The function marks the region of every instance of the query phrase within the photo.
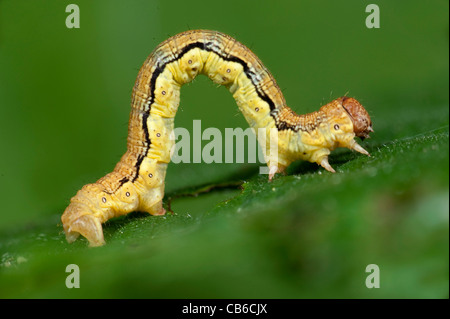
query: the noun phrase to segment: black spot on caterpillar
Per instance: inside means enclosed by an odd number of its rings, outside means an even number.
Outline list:
[[[300,159],[318,163],[329,171],[335,172],[328,162],[328,154],[337,147],[346,147],[368,155],[367,151],[355,142],[354,137],[367,138],[372,131],[372,123],[367,112],[357,100],[347,97],[341,97],[321,107],[318,111],[303,115],[297,115],[287,106],[282,93],[271,74],[248,48],[227,35],[216,31],[202,30],[193,30],[176,35],[161,43],[148,57],[141,68],[133,89],[131,112],[129,122],[127,151],[112,172],[92,184],[85,185],[72,199],[62,216],[62,221],[68,242],[73,242],[80,234],[87,238],[91,246],[104,245],[102,225],[108,219],[138,210],[147,212],[153,215],[160,215],[166,213],[162,206],[166,169],[170,159],[170,151],[174,142],[170,137],[174,127],[173,120],[179,105],[180,87],[191,81],[199,74],[204,74],[216,83],[226,86],[232,94],[249,125],[257,131],[262,128],[268,137],[270,129],[276,129],[278,153],[267,155],[266,160],[269,167],[269,181],[277,173],[282,172],[294,161]]]

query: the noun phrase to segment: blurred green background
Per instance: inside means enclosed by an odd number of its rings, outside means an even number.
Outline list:
[[[381,28],[366,29],[366,6],[374,1],[179,1],[64,1],[0,0],[0,298],[352,298],[448,298],[449,133],[448,1],[379,1]],[[307,113],[344,94],[360,99],[372,117],[375,133],[361,144],[373,155],[369,158],[345,150],[337,151],[329,160],[338,173],[333,175],[310,163],[293,163],[287,174],[267,184],[267,176],[258,174],[258,164],[170,164],[167,175],[165,204],[170,197],[174,214],[156,218],[137,213],[108,222],[104,229],[107,246],[94,249],[87,248],[85,239],[66,244],[59,219],[76,190],[110,172],[125,151],[131,91],[139,69],[149,53],[163,40],[180,32],[198,28],[219,30],[232,36],[253,50],[275,77],[290,107],[299,113]],[[193,119],[202,119],[202,128],[248,127],[229,92],[202,76],[182,89],[181,104],[174,124],[191,129]],[[80,266],[81,289],[66,289],[65,266],[73,263]],[[367,289],[365,267],[374,263],[381,267],[380,289]],[[76,3],[80,9],[80,29],[66,29],[66,5]]]

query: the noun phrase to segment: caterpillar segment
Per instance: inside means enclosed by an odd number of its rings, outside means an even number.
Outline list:
[[[265,159],[269,168],[269,181],[278,173],[282,173],[293,161],[300,160],[314,162],[331,172],[335,172],[327,160],[329,155],[336,147],[345,147],[369,156],[369,153],[354,141],[354,137],[367,138],[373,130],[369,114],[355,98],[341,97],[323,106],[315,112],[299,116],[287,106],[282,93],[271,74],[250,50],[226,34],[207,30],[194,30],[178,34],[161,43],[147,58],[139,72],[133,89],[128,131],[127,151],[111,173],[92,184],[85,185],[72,199],[62,216],[63,226],[68,242],[73,242],[80,234],[88,239],[90,246],[102,246],[105,242],[101,225],[109,219],[136,211],[143,211],[153,215],[161,215],[165,213],[162,203],[166,170],[170,159],[170,151],[175,142],[170,137],[174,128],[174,119],[180,102],[180,88],[200,74],[206,75],[214,82],[228,88],[249,125],[259,134],[265,134],[265,148],[270,149],[271,143],[276,143],[278,152],[269,152]]]

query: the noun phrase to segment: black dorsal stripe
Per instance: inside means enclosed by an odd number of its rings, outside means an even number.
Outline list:
[[[132,180],[132,183],[136,182],[135,181],[139,176],[140,167],[142,163],[142,162],[146,155],[139,154],[137,159],[136,162],[135,166],[136,170],[136,173]],[[146,151],[145,153],[147,154],[148,150],[151,147],[149,146]]]
[[[273,101],[257,86],[253,79],[256,75],[243,60],[235,56],[226,56],[221,53],[217,48],[214,48],[214,43],[210,42],[206,43],[199,42],[195,42],[185,46],[176,57],[166,62],[162,65],[157,67],[153,73],[150,82],[150,97],[148,105],[149,105],[148,109],[144,111],[149,113],[154,100],[155,96],[156,81],[160,74],[165,70],[165,66],[171,63],[180,59],[187,53],[191,50],[195,48],[199,48],[209,52],[213,52],[219,56],[223,59],[227,61],[239,63],[243,66],[244,71],[247,76],[251,81],[254,86],[259,97],[266,102],[269,106],[271,111],[275,109],[275,105]]]
[[[226,61],[235,62],[241,64],[244,70],[244,72],[253,84],[259,97],[268,104],[271,111],[276,109],[274,102],[260,89],[254,81],[255,73],[251,70],[247,63],[238,57],[229,55],[229,56],[223,55],[219,48],[215,47],[213,42],[209,42],[205,43],[201,42],[196,42],[186,45],[177,56],[161,65],[158,64],[152,75],[150,82],[150,97],[146,108],[142,117],[142,128],[144,132],[146,144],[146,148],[143,155],[139,155],[135,165],[136,169],[136,174],[131,182],[133,182],[138,178],[140,166],[143,160],[147,155],[151,145],[151,141],[149,135],[147,122],[151,109],[151,105],[153,104],[155,97],[156,81],[159,76],[165,69],[166,65],[181,59],[186,53],[195,48],[199,48],[209,52],[213,52]],[[275,117],[271,114],[275,121],[276,121]]]
[[[120,185],[121,186],[127,182],[129,181],[128,177],[125,177],[123,178],[119,181]]]

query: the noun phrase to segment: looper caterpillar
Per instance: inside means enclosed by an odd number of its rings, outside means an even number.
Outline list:
[[[139,210],[155,215],[161,215],[165,213],[162,203],[164,192],[166,168],[170,160],[170,151],[174,141],[169,137],[174,128],[174,119],[179,103],[180,87],[191,81],[199,74],[204,74],[216,83],[226,86],[232,94],[249,125],[256,129],[265,128],[268,133],[274,127],[278,133],[278,154],[270,154],[266,159],[269,170],[269,181],[277,173],[283,172],[292,162],[299,159],[317,163],[329,171],[335,172],[328,162],[328,154],[337,147],[345,147],[367,155],[370,154],[354,141],[354,137],[367,138],[373,130],[369,114],[355,98],[341,97],[321,107],[318,111],[303,115],[297,115],[287,106],[282,93],[271,74],[248,48],[227,35],[216,31],[194,30],[178,34],[161,43],[148,57],[139,71],[133,90],[129,123],[127,151],[113,171],[92,184],[85,185],[72,199],[62,216],[62,222],[68,242],[73,242],[80,234],[87,238],[91,246],[99,246],[104,244],[102,224],[111,218]]]

